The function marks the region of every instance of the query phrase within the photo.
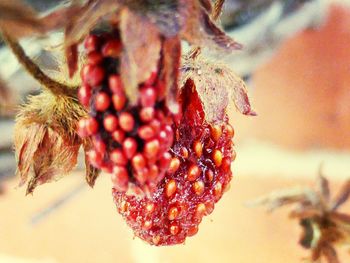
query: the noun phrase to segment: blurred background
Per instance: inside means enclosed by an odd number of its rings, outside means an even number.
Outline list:
[[[331,186],[335,191],[350,175],[350,0],[227,0],[221,22],[226,31],[244,46],[243,50],[225,57],[224,61],[246,80],[257,117],[243,117],[230,108],[231,122],[235,128],[235,139],[237,158],[232,167],[234,175],[230,190],[217,205],[214,213],[203,220],[198,234],[179,246],[158,248],[149,246],[136,238],[117,213],[112,201],[109,177],[101,175],[93,190],[85,186],[82,166],[78,166],[73,174],[53,184],[48,184],[38,187],[33,196],[25,196],[25,189],[17,187],[18,180],[15,176],[15,160],[12,148],[12,136],[16,109],[28,96],[39,92],[38,84],[25,73],[4,45],[0,46],[0,256],[0,262],[194,262],[287,263],[298,262],[309,254],[298,245],[300,230],[296,222],[289,221],[286,209],[269,215],[264,210],[246,207],[244,203],[272,190],[299,185],[312,186],[322,162],[324,175],[332,182]],[[52,65],[46,51],[42,48],[44,40],[29,39],[22,42],[29,55],[48,68]],[[65,1],[43,0],[26,0],[31,6],[42,13]],[[350,262],[350,256],[340,249],[342,262]],[[55,41],[63,36],[59,34],[45,41]],[[350,213],[350,205],[346,205],[343,210]]]

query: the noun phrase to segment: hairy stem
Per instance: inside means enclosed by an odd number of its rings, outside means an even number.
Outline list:
[[[30,75],[36,80],[45,88],[57,95],[63,95],[72,97],[76,97],[76,90],[73,88],[58,82],[48,76],[41,70],[39,66],[34,63],[27,55],[17,40],[13,39],[13,38],[3,30],[2,35],[3,39],[12,52],[16,57],[17,59]]]

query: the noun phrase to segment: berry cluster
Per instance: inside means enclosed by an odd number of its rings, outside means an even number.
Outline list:
[[[226,117],[216,124],[211,124],[206,121],[203,106],[192,81],[188,80],[181,90],[179,101],[181,112],[177,117],[170,113],[164,100],[164,89],[157,70],[152,73],[148,80],[139,85],[139,95],[136,105],[131,104],[126,95],[118,70],[122,46],[117,33],[88,36],[85,42],[85,48],[87,55],[87,64],[82,68],[81,75],[83,84],[78,93],[80,102],[89,109],[90,114],[89,118],[81,120],[78,125],[79,136],[92,138],[94,148],[88,153],[89,161],[97,168],[112,174],[114,200],[120,213],[137,236],[153,245],[170,245],[184,242],[186,237],[196,235],[202,217],[211,213],[215,205],[229,185],[232,175],[230,167],[235,157],[232,140],[234,132]]]
[[[215,203],[220,199],[224,191],[228,189],[232,174],[230,167],[235,157],[232,140],[234,133],[232,126],[228,122],[227,115],[221,124],[211,125],[205,122],[201,103],[193,86],[188,82],[182,90],[181,102],[183,115],[179,125],[173,125],[176,134],[174,144],[172,148],[172,157],[170,166],[164,179],[158,184],[157,189],[151,197],[142,197],[130,195],[113,190],[114,199],[119,211],[123,216],[136,235],[151,244],[158,245],[171,245],[185,242],[186,236],[192,236],[197,233],[199,224],[204,216],[209,214],[213,211]]]
[[[162,83],[159,79],[157,70],[153,72],[147,81],[139,85],[139,97],[136,105],[131,105],[126,96],[121,77],[118,73],[119,62],[122,45],[117,33],[112,34],[91,34],[86,39],[84,45],[87,56],[87,61],[81,71],[82,85],[78,93],[79,101],[89,109],[90,114],[89,118],[80,120],[78,127],[78,134],[82,137],[91,137],[93,142],[93,149],[88,154],[90,163],[97,168],[112,174],[113,187],[119,191],[126,192],[132,185],[134,190],[140,189],[145,192],[150,193],[163,178],[171,162],[171,155],[169,150],[173,143],[174,136],[172,126],[173,116],[168,110],[162,97]]]

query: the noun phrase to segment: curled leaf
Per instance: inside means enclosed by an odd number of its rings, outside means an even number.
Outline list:
[[[127,94],[132,103],[136,102],[138,91],[138,84],[139,84],[147,80],[153,71],[156,71],[160,57],[161,41],[159,33],[156,27],[145,18],[133,13],[129,9],[125,8],[121,10],[120,19],[120,30],[124,49],[121,58],[121,65],[120,69],[123,83]]]
[[[204,61],[200,58],[193,59],[188,56],[185,60],[181,69],[182,73],[182,85],[189,79],[193,80],[200,98],[203,104],[205,113],[205,117],[207,121],[212,123],[221,120],[224,115],[230,99],[233,101],[238,111],[246,115],[255,115],[255,111],[252,111],[248,96],[246,87],[244,83],[232,70],[225,66]]]
[[[85,164],[86,170],[85,177],[86,181],[90,187],[93,187],[98,176],[99,176],[100,172],[100,171],[91,165],[88,159],[88,157],[87,152],[92,149],[92,145],[90,141],[84,141],[83,144],[83,146],[85,154]]]
[[[23,107],[16,119],[14,143],[18,165],[17,173],[20,177],[20,185],[27,183],[27,194],[31,193],[38,185],[56,180],[70,172],[75,167],[77,160],[78,152],[82,142],[75,132],[75,126],[77,122],[86,112],[72,98],[60,96],[59,97],[47,91],[38,95],[31,97],[28,104]]]
[[[172,38],[168,38],[163,41],[162,57],[163,62],[162,65],[162,70],[163,78],[165,83],[166,89],[165,88],[167,98],[166,100],[169,108],[173,113],[177,113],[179,109],[178,108],[178,91],[179,71],[181,59],[181,40],[177,37]]]
[[[218,18],[221,14],[225,0],[216,0],[214,4],[213,13],[212,11],[212,16],[214,21],[218,19]]]
[[[204,46],[210,49],[215,49],[222,52],[230,52],[237,49],[241,49],[242,45],[238,43],[217,26],[211,17],[211,13],[208,13],[206,9],[197,2],[199,1],[192,1],[180,0],[181,4],[180,16],[183,20],[182,24],[183,26],[181,33],[182,38],[189,42],[191,44],[199,46]]]

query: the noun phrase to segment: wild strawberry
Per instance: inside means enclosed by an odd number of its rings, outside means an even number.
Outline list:
[[[122,44],[118,37],[118,31],[113,34],[89,35],[84,44],[87,55],[86,65],[82,68],[81,75],[83,84],[79,91],[79,100],[85,106],[90,108],[90,117],[80,122],[78,126],[78,132],[82,137],[91,136],[94,142],[94,148],[90,155],[90,161],[95,167],[112,173],[112,180],[115,188],[119,191],[127,191],[131,185],[134,190],[138,187],[147,193],[152,192],[157,184],[162,180],[171,162],[170,148],[173,142],[174,134],[172,130],[173,116],[169,111],[164,100],[164,89],[159,79],[159,74],[156,70],[146,81],[139,86],[139,95],[136,105],[131,105],[126,96],[121,77],[118,72],[119,59],[122,49]],[[104,150],[99,149],[104,144]]]
[[[120,213],[137,236],[153,245],[171,245],[185,242],[186,237],[195,235],[198,231],[198,226],[204,216],[209,214],[213,211],[215,203],[222,197],[223,192],[227,189],[232,176],[230,166],[235,157],[232,140],[234,132],[232,127],[229,123],[226,115],[220,124],[211,125],[205,121],[202,105],[195,89],[189,84],[182,89],[181,100],[183,115],[179,123],[170,126],[173,133],[177,135],[171,147],[170,156],[168,156],[168,167],[166,175],[158,184],[152,195],[148,196],[140,196],[132,195],[113,189],[114,200]],[[160,146],[157,139],[147,143],[144,148],[145,152],[142,156],[149,157],[156,153]],[[142,161],[137,157],[137,166],[142,166]],[[150,144],[149,149],[146,145]]]

